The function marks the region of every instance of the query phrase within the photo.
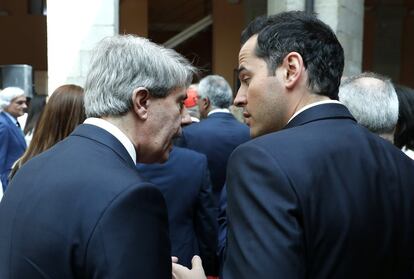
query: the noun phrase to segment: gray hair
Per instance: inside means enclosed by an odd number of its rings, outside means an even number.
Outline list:
[[[173,89],[188,87],[191,82],[195,69],[184,57],[173,50],[165,48],[161,46],[151,42],[147,39],[131,35],[116,35],[102,40],[94,50],[85,84],[85,112],[88,117],[115,116],[125,115],[132,107],[132,98],[133,91],[139,87],[145,87],[153,97],[163,98],[170,94]]]
[[[10,105],[12,100],[18,97],[26,95],[25,94],[25,93],[21,88],[15,87],[8,87],[0,91],[0,111],[4,110],[4,109]]]
[[[205,77],[199,82],[198,89],[198,93],[200,98],[208,98],[213,109],[216,108],[229,108],[233,101],[232,90],[230,86],[226,80],[222,77],[218,75],[210,75]]]
[[[343,81],[339,89],[339,99],[343,104],[347,106],[351,113],[359,123],[367,128],[372,132],[379,134],[392,132],[397,124],[399,109],[398,98],[395,90],[390,80],[387,78],[377,74],[367,72],[343,80]]]

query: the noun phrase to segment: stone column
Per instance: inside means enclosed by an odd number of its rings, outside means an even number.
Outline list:
[[[267,0],[267,14],[270,15],[278,13],[285,11],[298,10],[305,10],[305,0]]]
[[[362,64],[363,40],[363,33],[364,1],[358,0],[337,0],[333,1],[319,0],[315,0],[315,11],[318,15],[319,18],[330,26],[336,34],[344,49],[345,61],[344,75],[347,76],[357,74],[361,72]]]
[[[353,75],[361,72],[362,65],[363,27],[364,5],[364,1],[358,0],[333,0],[329,1],[323,0],[314,0],[314,11],[320,19],[329,25],[336,34],[344,49],[345,57],[345,62],[344,75]],[[269,15],[285,11],[294,10],[305,10],[306,0],[268,0],[268,8],[267,10]]]
[[[91,51],[98,41],[107,36],[110,36],[118,33],[118,29],[119,0],[72,0],[68,1],[50,0],[48,3],[47,9],[48,73],[48,90],[50,95],[58,86],[65,84],[71,83],[83,86],[88,68],[91,55]]]

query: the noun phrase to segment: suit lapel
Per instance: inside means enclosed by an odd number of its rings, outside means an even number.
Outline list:
[[[116,153],[120,157],[121,157],[123,161],[135,169],[135,165],[131,157],[126,149],[119,140],[110,133],[103,129],[99,127],[93,125],[87,124],[80,124],[70,136],[78,136],[85,137],[98,142],[105,145]]]
[[[311,122],[326,119],[332,119],[337,118],[335,119],[344,118],[350,119],[356,121],[345,106],[341,104],[334,103],[325,104],[317,105],[306,110],[300,113],[291,120],[283,129],[286,129],[302,125]]]

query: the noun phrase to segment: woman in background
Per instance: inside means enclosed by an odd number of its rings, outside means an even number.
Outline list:
[[[85,120],[84,101],[84,91],[82,87],[70,84],[58,87],[53,93],[49,99],[43,111],[40,116],[39,120],[35,126],[32,141],[24,154],[15,164],[10,174],[10,180],[13,177],[23,164],[35,156],[45,151],[68,136],[75,128]]]
[[[46,96],[44,95],[37,95],[35,94],[33,98],[30,100],[27,118],[25,126],[23,131],[25,135],[25,139],[27,144],[27,146],[29,146],[33,136],[34,129],[46,104]]]
[[[394,84],[395,89],[398,97],[399,103],[399,116],[394,136],[394,144],[404,152],[410,157],[414,160],[414,89],[409,88],[398,84]]]

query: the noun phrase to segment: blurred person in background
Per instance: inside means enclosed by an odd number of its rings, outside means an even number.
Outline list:
[[[218,235],[217,211],[213,200],[212,189],[206,156],[190,149],[174,146],[167,161],[163,163],[144,164],[138,163],[137,167],[139,174],[157,187],[162,193],[166,201],[168,212],[170,240],[171,240],[171,254],[177,258],[181,264],[187,267],[191,267],[191,260],[194,254],[200,255],[204,269],[206,274],[212,276],[217,275],[218,270],[216,253],[217,249],[217,233]],[[191,119],[183,115],[182,125],[186,125],[191,124]]]
[[[23,155],[15,164],[10,174],[10,181],[19,169],[20,169],[22,165],[35,156],[47,150],[54,145],[68,136],[80,124],[85,120],[84,99],[84,91],[82,87],[71,84],[66,85],[62,85],[55,90],[49,99],[35,127],[33,127],[34,131],[32,141]],[[31,115],[29,109],[29,115],[27,124],[31,125],[30,117]],[[38,100],[44,100],[44,98],[39,98]]]
[[[216,75],[209,75],[200,80],[198,87],[198,93],[197,104],[200,112],[201,122],[189,125],[183,129],[182,138],[182,146],[196,151],[206,155],[212,184],[215,203],[218,208],[222,188],[225,182],[227,163],[229,157],[232,151],[239,145],[250,139],[248,126],[244,123],[240,123],[231,113],[229,109],[233,101],[232,89],[228,83],[222,76]]]
[[[23,132],[17,118],[23,115],[27,107],[25,92],[21,89],[16,87],[8,87],[0,92],[0,178],[2,183],[3,191],[7,190],[9,174],[15,161],[24,153],[27,147]]]
[[[43,95],[39,95],[35,94],[29,103],[28,108],[27,118],[26,119],[23,131],[25,135],[25,138],[27,146],[29,146],[31,141],[33,137],[33,132],[35,127],[46,104],[46,100],[47,96]]]
[[[190,115],[193,124],[195,122],[200,122],[200,113],[198,105],[197,107],[198,95],[198,84],[191,84],[187,90],[187,98],[184,103],[185,107],[186,107],[188,112]]]
[[[349,77],[342,80],[339,89],[339,99],[349,110],[358,123],[365,127],[372,132],[391,142],[394,140],[394,133],[398,118],[398,98],[393,85],[388,78],[378,74],[369,72],[364,73]]]
[[[394,137],[394,144],[404,152],[410,157],[414,160],[414,89],[404,86],[398,84],[394,84],[398,98],[399,102],[399,116]]]

